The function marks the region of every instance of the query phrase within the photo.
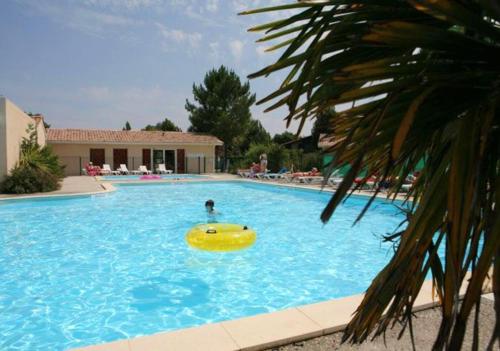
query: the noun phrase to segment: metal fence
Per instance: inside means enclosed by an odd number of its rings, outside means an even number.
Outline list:
[[[199,174],[206,173],[213,173],[218,171],[221,162],[212,157],[196,156],[198,157],[184,157],[183,164],[177,159],[177,169],[175,169],[175,165],[170,165],[166,164],[166,168],[181,173]],[[68,176],[81,175],[85,174],[84,168],[90,163],[90,157],[66,156],[62,156],[58,158],[65,167],[65,174]],[[142,165],[146,164],[143,161],[142,157],[128,157],[126,164],[127,168],[131,171],[136,170]],[[157,164],[152,165],[146,165],[148,169],[156,172]],[[119,165],[114,165],[110,159],[105,161],[115,170]],[[102,167],[101,163],[95,165]]]
[[[200,174],[203,173],[212,173],[217,171],[217,164],[216,160],[212,157],[203,157],[185,157],[185,172],[188,173]]]

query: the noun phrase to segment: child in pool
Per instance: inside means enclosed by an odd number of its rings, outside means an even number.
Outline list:
[[[205,202],[205,207],[207,212],[208,220],[209,223],[216,223],[217,221],[217,215],[220,213],[214,209],[215,204],[213,200],[210,199]]]

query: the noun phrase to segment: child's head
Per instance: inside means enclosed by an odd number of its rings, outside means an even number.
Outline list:
[[[213,200],[210,199],[205,202],[205,206],[207,210],[212,211],[214,207],[214,205],[215,205]]]

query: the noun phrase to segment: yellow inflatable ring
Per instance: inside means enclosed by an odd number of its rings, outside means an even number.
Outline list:
[[[217,223],[211,223],[194,226],[186,235],[186,240],[190,246],[198,249],[210,251],[217,251],[221,252],[238,250],[246,248],[252,245],[256,239],[256,233],[251,229],[239,224]]]

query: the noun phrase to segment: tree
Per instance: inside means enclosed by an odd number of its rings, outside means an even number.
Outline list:
[[[324,111],[318,114],[312,128],[311,133],[313,140],[314,145],[317,147],[321,134],[327,134],[330,132],[331,124],[331,119],[335,119],[335,112],[332,108],[331,110]]]
[[[125,124],[125,126],[121,129],[124,131],[130,131],[132,129],[130,124],[127,120]]]
[[[233,71],[222,66],[218,69],[212,69],[205,75],[203,84],[198,85],[194,84],[193,88],[194,104],[187,100],[185,107],[189,114],[189,118],[191,125],[188,131],[202,133],[209,133],[221,139],[224,143],[224,155],[225,165],[227,165],[228,152],[233,146],[237,137],[243,135],[251,119],[250,107],[255,101],[255,95],[250,92],[250,86],[248,82],[242,84],[237,74]]]
[[[245,155],[244,162],[245,165],[249,165],[253,162],[259,162],[259,156],[266,153],[268,161],[267,168],[273,172],[277,172],[283,167],[290,168],[291,164],[291,160],[290,151],[286,149],[280,145],[273,143],[267,142],[269,143],[256,143],[251,145]]]
[[[258,120],[251,119],[246,130],[245,134],[241,136],[239,141],[237,143],[238,150],[240,154],[244,154],[249,149],[251,144],[268,144],[271,140],[270,134],[269,134]]]
[[[273,138],[273,142],[274,142],[281,145],[297,139],[297,137],[292,133],[288,131],[286,131],[280,134],[275,134]]]
[[[173,131],[182,132],[182,129],[175,125],[172,121],[167,118],[166,118],[161,122],[159,122],[155,125],[148,125],[142,130],[149,131]]]
[[[433,349],[459,350],[463,342],[467,318],[480,301],[481,287],[491,267],[497,320],[491,346],[500,339],[500,87],[500,9],[497,3],[484,1],[429,1],[392,0],[382,2],[352,1],[303,1],[247,12],[252,13],[288,9],[298,11],[290,17],[252,29],[267,31],[261,42],[293,35],[275,48],[285,48],[277,62],[257,72],[249,77],[266,76],[282,69],[289,69],[290,73],[279,89],[260,103],[280,98],[270,109],[286,105],[289,111],[287,122],[296,119],[301,121],[346,102],[352,106],[331,119],[329,135],[339,141],[332,147],[336,165],[351,168],[321,215],[322,221],[328,221],[342,200],[348,196],[356,176],[365,168],[368,177],[399,179],[389,196],[393,197],[420,160],[425,160],[421,174],[408,193],[409,206],[407,224],[386,239],[395,242],[395,253],[390,261],[371,283],[360,306],[345,330],[344,340],[363,342],[373,333],[380,336],[391,323],[399,318],[411,328],[412,306],[429,271],[441,302],[442,322]],[[469,270],[470,278],[462,304],[459,299],[459,290]],[[379,187],[357,219],[361,219],[380,189]],[[438,255],[438,248],[444,249],[444,259]]]

